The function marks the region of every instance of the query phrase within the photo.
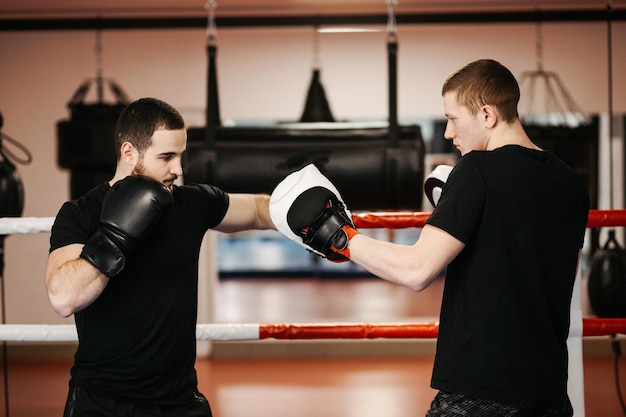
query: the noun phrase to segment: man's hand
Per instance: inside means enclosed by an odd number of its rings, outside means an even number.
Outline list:
[[[160,182],[144,176],[128,176],[114,184],[104,198],[100,218],[101,226],[84,246],[80,257],[86,260],[106,275],[111,277],[120,273],[125,266],[127,256],[133,251],[137,244],[169,209],[173,203],[172,193]]]

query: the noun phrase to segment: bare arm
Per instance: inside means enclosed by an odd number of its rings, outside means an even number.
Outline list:
[[[110,279],[79,256],[83,248],[83,244],[72,244],[55,250],[49,254],[45,275],[45,283],[48,296],[53,309],[61,316],[67,317],[91,304],[102,292]]]
[[[244,230],[259,229],[276,229],[269,215],[269,196],[261,194],[230,194],[229,197],[230,202],[229,207],[223,220],[214,230],[230,233]]]
[[[373,239],[361,234],[355,236],[349,241],[350,259],[354,262],[373,274],[388,281],[402,285],[416,291],[423,291],[461,251],[465,246],[462,242],[440,229],[426,224],[422,230],[418,241],[412,245],[402,245]]]

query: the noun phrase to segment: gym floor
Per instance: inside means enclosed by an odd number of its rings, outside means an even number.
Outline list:
[[[380,341],[364,341],[357,346],[345,343],[302,345],[292,341],[274,344],[270,341],[230,343],[216,342],[211,347],[213,354],[198,359],[196,366],[201,390],[210,399],[215,417],[290,417],[295,416],[358,417],[412,417],[424,415],[435,393],[429,386],[433,358],[429,351],[433,342],[425,342],[424,354],[407,355],[404,350]],[[217,313],[215,322],[234,323],[397,322],[435,320],[440,304],[442,281],[437,281],[421,294],[379,280],[366,278],[339,280],[311,279],[223,279],[216,292]],[[13,417],[60,417],[65,399],[72,356],[65,359],[46,361],[9,361],[9,414]],[[592,342],[601,349],[585,347],[584,361],[585,417],[624,416],[616,389],[613,357],[610,353],[610,340],[601,338]],[[626,359],[620,361],[620,374],[626,378]],[[4,404],[0,404],[0,416],[5,414]]]

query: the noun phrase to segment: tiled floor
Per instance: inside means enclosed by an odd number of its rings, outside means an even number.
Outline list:
[[[210,400],[216,417],[381,417],[410,417],[423,416],[434,394],[429,387],[432,356],[401,357],[397,356],[338,357],[330,353],[317,358],[292,356],[280,358],[239,357],[235,358],[218,357],[198,359],[197,365],[200,387]],[[379,322],[425,320],[434,318],[439,307],[441,282],[436,282],[431,288],[419,294],[376,280],[230,280],[222,282],[217,291],[217,322],[257,322],[264,323],[287,322]],[[46,363],[14,362],[9,363],[9,395],[10,417],[60,417],[66,394],[70,363],[68,359]],[[585,416],[590,417],[624,416],[618,400],[611,356],[584,355]],[[621,359],[620,367],[622,379],[626,380],[626,359]]]

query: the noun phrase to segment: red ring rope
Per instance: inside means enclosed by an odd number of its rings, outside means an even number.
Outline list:
[[[357,213],[353,215],[354,222],[356,227],[365,228],[391,228],[422,227],[430,215],[430,212],[383,212],[379,213],[373,212],[367,213]],[[589,210],[587,227],[592,228],[621,226],[626,225],[626,210]]]
[[[433,322],[421,323],[377,324],[259,324],[259,339],[357,339],[390,338],[436,338],[438,334],[438,322]],[[626,334],[626,319],[616,318],[584,318],[582,336],[586,337],[595,336],[605,336],[619,334]]]
[[[438,323],[408,323],[404,324],[335,324],[331,325],[317,324],[261,324],[259,327],[259,339],[273,338],[276,339],[335,339],[339,338],[350,339],[399,338],[436,338],[438,333]]]
[[[620,318],[583,318],[583,328],[582,337],[600,336],[604,336],[620,334],[626,334],[626,319]]]

